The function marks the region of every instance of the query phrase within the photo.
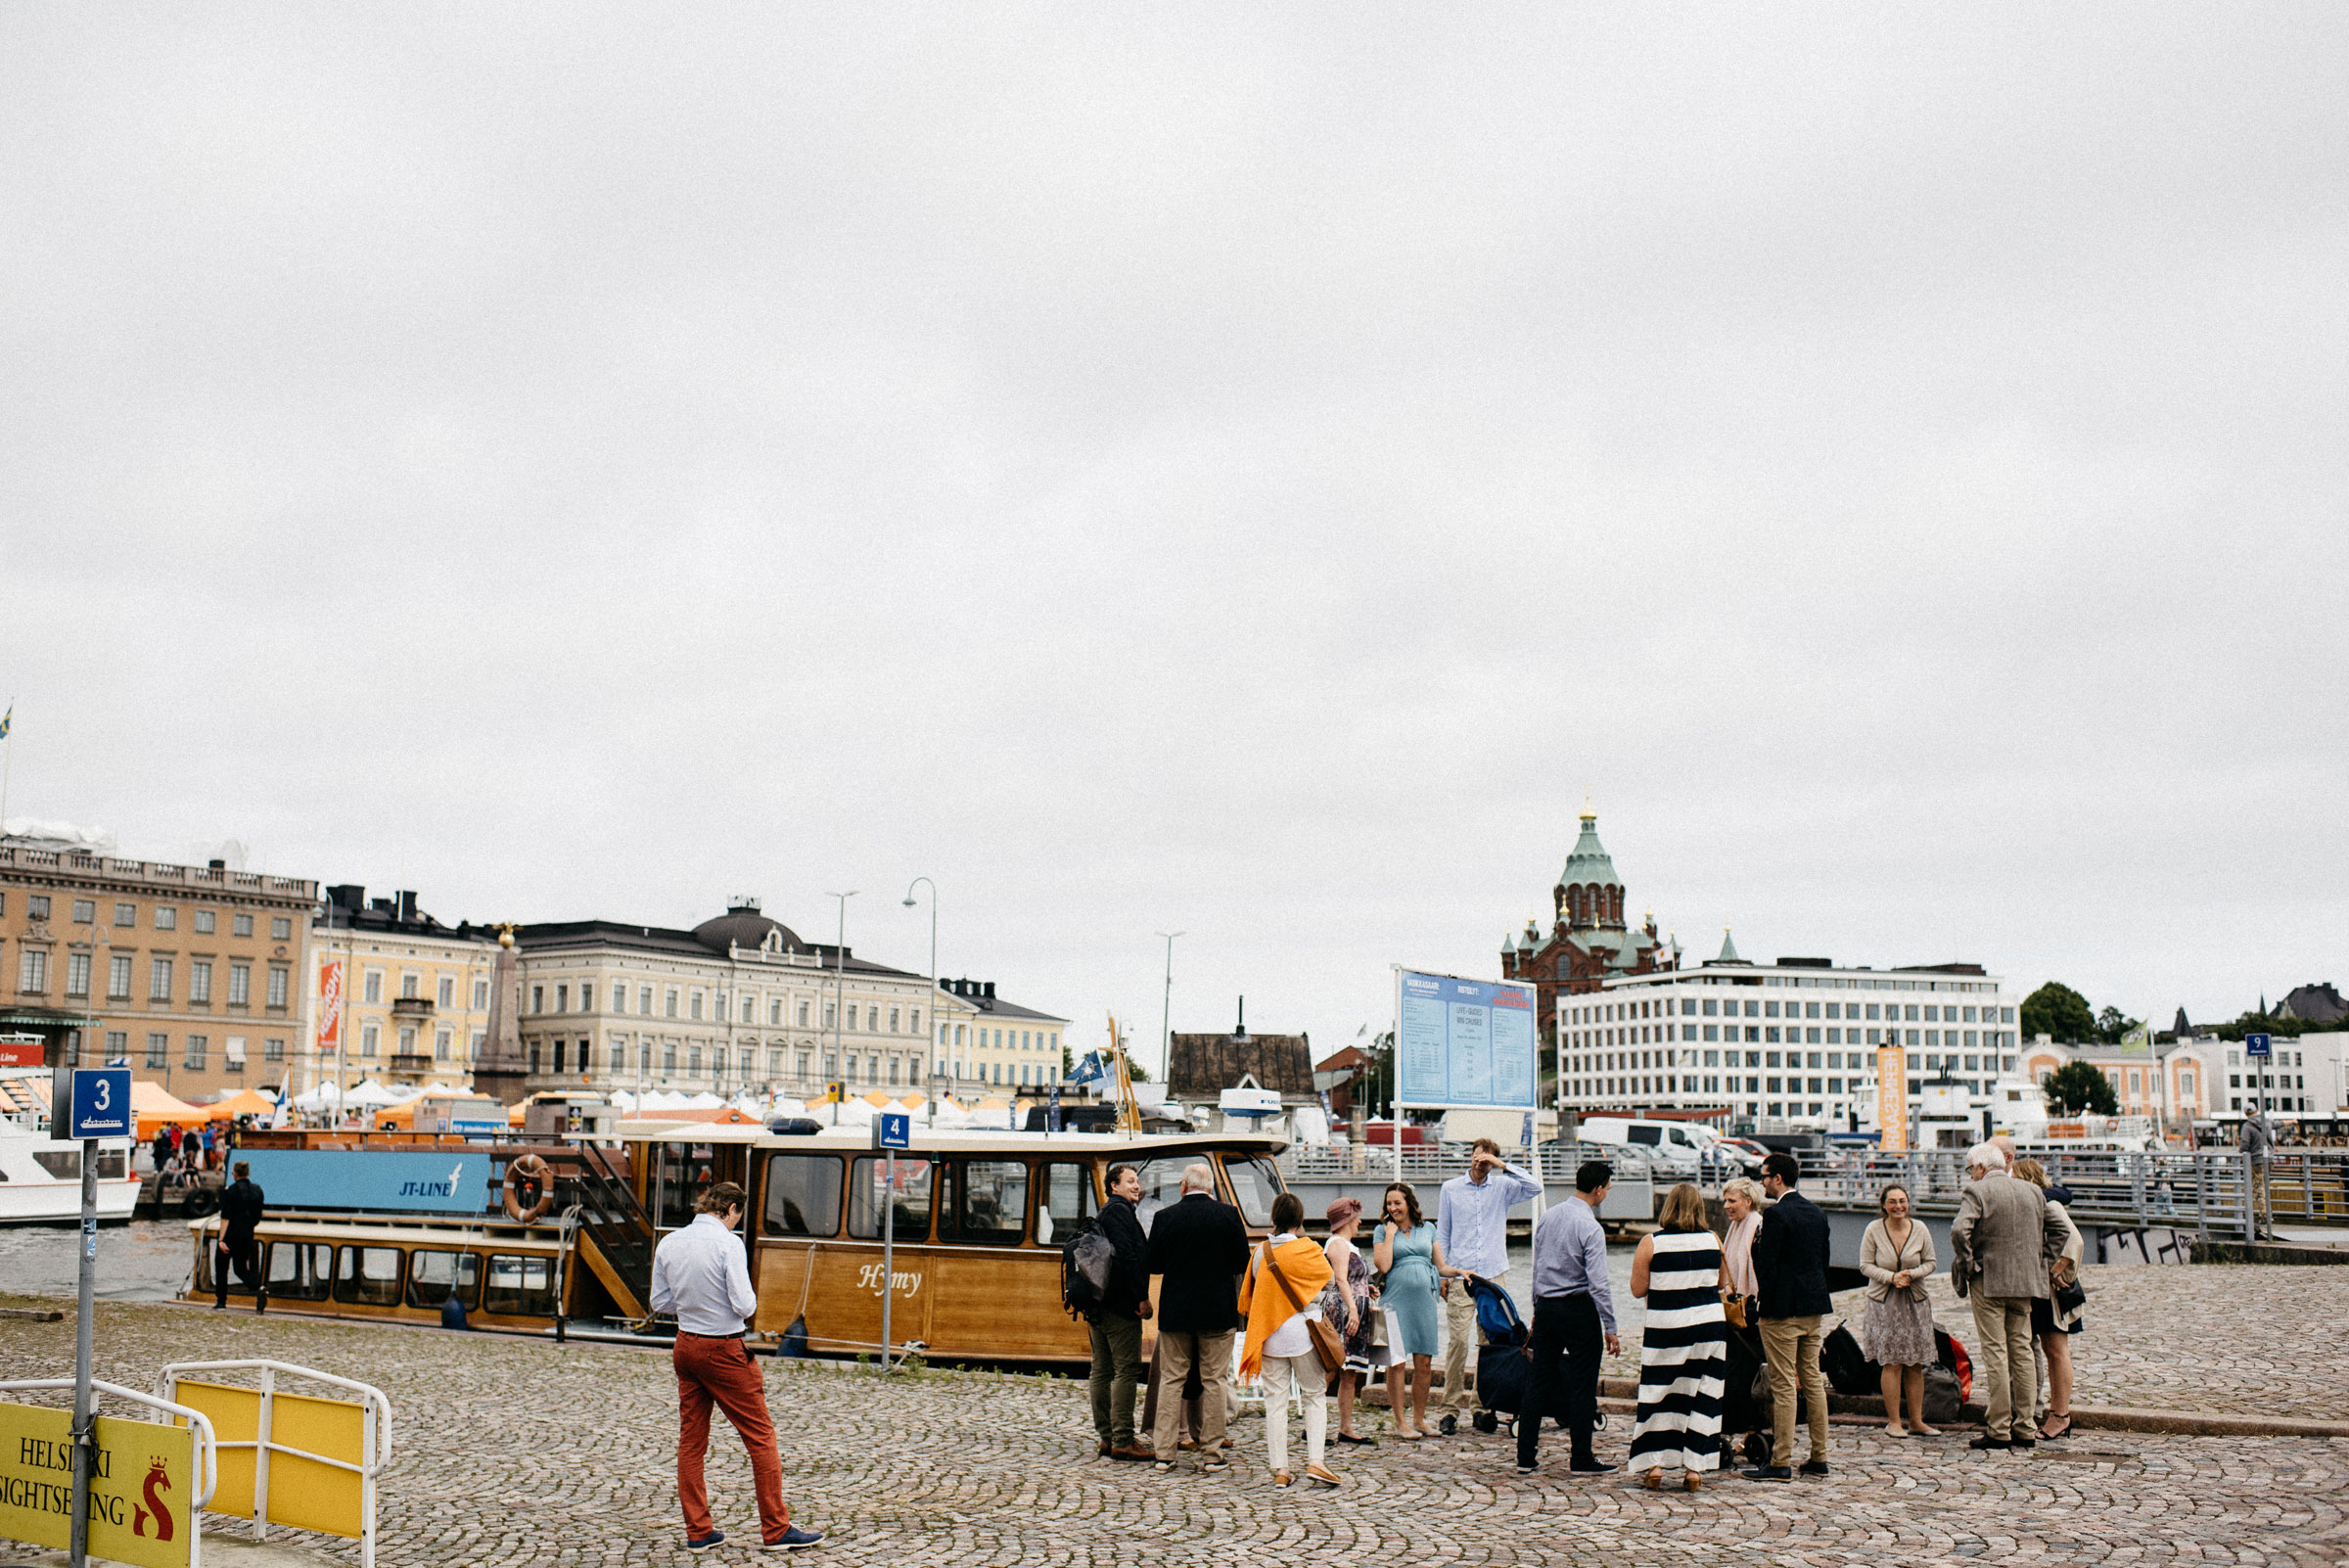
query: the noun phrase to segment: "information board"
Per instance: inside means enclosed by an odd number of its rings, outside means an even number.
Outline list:
[[[1428,974],[1398,968],[1396,1054],[1399,1103],[1422,1107],[1497,1107],[1531,1110],[1537,1106],[1539,1064],[1535,1027],[1535,992],[1533,987]]]
[[[197,1532],[190,1499],[194,1484],[193,1434],[184,1428],[100,1415],[96,1420],[88,1545],[91,1556],[150,1568],[172,1568],[189,1563]],[[72,1412],[65,1408],[0,1404],[0,1537],[61,1550],[69,1545],[71,1523]]]

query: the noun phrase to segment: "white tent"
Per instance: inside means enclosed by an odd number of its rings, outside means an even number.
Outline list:
[[[404,1096],[389,1089],[379,1082],[370,1078],[351,1087],[345,1100],[347,1105],[377,1108],[403,1103],[412,1096]]]
[[[931,1120],[931,1126],[943,1130],[964,1129],[972,1124],[971,1114],[950,1098],[942,1097]]]
[[[686,1096],[680,1103],[682,1107],[696,1109],[722,1109],[728,1103],[715,1094],[705,1091]]]
[[[307,1113],[315,1113],[339,1106],[342,1096],[340,1086],[329,1080],[319,1084],[309,1090],[296,1097],[293,1102],[296,1109]]]

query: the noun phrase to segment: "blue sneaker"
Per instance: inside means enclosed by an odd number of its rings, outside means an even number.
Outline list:
[[[804,1530],[795,1526],[788,1529],[785,1536],[776,1541],[762,1543],[761,1550],[776,1551],[806,1548],[820,1545],[825,1539],[824,1532]]]
[[[688,1537],[685,1544],[687,1550],[698,1552],[713,1548],[722,1544],[726,1538],[722,1532],[713,1529],[709,1534],[698,1537]]]

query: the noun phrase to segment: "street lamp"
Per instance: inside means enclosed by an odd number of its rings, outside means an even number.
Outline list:
[[[1179,932],[1174,933],[1156,933],[1167,942],[1165,983],[1162,997],[1162,1053],[1161,1084],[1166,1083],[1171,1073],[1171,981],[1172,945],[1174,939],[1187,933]]]
[[[842,1036],[845,978],[845,908],[847,899],[857,896],[856,890],[851,892],[826,894],[839,901],[839,932],[836,944],[834,1025],[835,1064],[843,1069],[841,1082],[845,1084],[851,1076],[846,1072],[845,1049]],[[836,1102],[833,1114],[833,1125],[838,1126],[839,1109]]]
[[[902,905],[909,908],[915,906],[914,886],[927,884],[930,890],[931,914],[930,976],[933,987],[929,997],[933,1028],[937,1027],[938,967],[937,962],[938,892],[933,880],[927,876],[918,876],[910,882]],[[929,1112],[934,1120],[936,1109],[936,1084],[938,1075],[935,1070],[926,1070],[925,1078],[929,1087]],[[925,1039],[924,1054],[926,1068],[931,1056],[929,1042]]]

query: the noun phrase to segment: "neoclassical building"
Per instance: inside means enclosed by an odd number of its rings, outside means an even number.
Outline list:
[[[1636,929],[1627,924],[1625,888],[1595,830],[1595,814],[1587,807],[1580,817],[1580,834],[1552,890],[1553,926],[1545,937],[1534,919],[1515,937],[1503,936],[1500,972],[1504,979],[1535,983],[1538,991],[1537,1038],[1555,1041],[1557,995],[1596,992],[1607,979],[1679,968],[1679,950],[1659,938],[1652,914]]]

